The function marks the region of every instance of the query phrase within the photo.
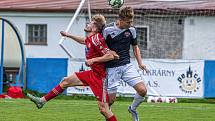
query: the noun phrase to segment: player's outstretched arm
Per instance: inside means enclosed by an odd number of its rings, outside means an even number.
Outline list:
[[[100,62],[105,62],[115,59],[119,59],[119,55],[117,55],[115,51],[108,51],[107,53],[100,57],[98,57],[86,60],[86,65],[89,66],[93,64],[93,63]]]
[[[146,72],[150,72],[149,71],[146,67],[142,62],[142,60],[140,52],[138,45],[134,45],[136,46],[133,46],[133,52],[136,59],[138,63],[140,69],[145,70]]]
[[[77,36],[75,36],[63,31],[60,32],[60,33],[62,36],[70,38],[77,42],[81,44],[84,44],[85,46],[85,38]]]

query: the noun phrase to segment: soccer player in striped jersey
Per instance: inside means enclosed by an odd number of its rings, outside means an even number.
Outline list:
[[[116,117],[115,116],[111,111],[109,108],[108,101],[108,95],[107,93],[103,94],[103,81],[106,77],[105,61],[106,62],[114,59],[118,59],[119,57],[115,52],[110,50],[107,46],[103,37],[101,34],[102,29],[106,22],[104,16],[103,16],[99,14],[92,17],[92,22],[88,23],[84,30],[87,34],[86,38],[75,36],[65,32],[61,32],[61,35],[72,39],[81,44],[87,45],[86,46],[86,65],[87,65],[92,69],[87,71],[77,72],[67,77],[63,78],[63,80],[54,88],[47,94],[41,98],[28,94],[27,95],[36,105],[38,108],[42,108],[44,104],[55,97],[63,92],[67,87],[76,86],[90,86],[90,87],[98,101],[98,104],[100,112],[104,115],[107,121],[117,121]],[[105,101],[102,99],[106,99]]]

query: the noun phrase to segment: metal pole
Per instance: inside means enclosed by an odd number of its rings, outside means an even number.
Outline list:
[[[90,0],[88,0],[88,12],[90,23],[91,21],[91,11]]]
[[[66,32],[68,32],[70,29],[75,20],[79,13],[81,9],[85,2],[85,0],[82,0],[80,4],[75,12],[75,13],[70,22],[65,31]],[[65,39],[65,37],[61,37],[60,41],[59,42],[60,47],[64,50],[69,57],[72,58],[73,56],[69,51],[63,44],[63,42]]]
[[[20,83],[23,87],[24,90],[26,88],[25,77],[25,60],[24,45],[22,44],[22,40],[19,33],[18,34],[18,29],[9,21],[5,19],[1,18],[0,18],[1,20],[5,20],[3,21],[5,22],[10,25],[10,26],[14,31],[18,39],[19,45],[20,45],[22,61],[19,71],[19,73],[18,77],[19,75],[18,80],[22,81]]]
[[[3,73],[4,59],[4,21],[2,18],[2,41],[1,46],[2,44],[1,49],[1,70],[0,73],[1,71],[0,76],[0,94],[4,93],[3,92]]]

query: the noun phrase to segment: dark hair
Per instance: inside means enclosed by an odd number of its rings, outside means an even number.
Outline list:
[[[119,19],[132,19],[134,16],[134,12],[132,8],[133,7],[131,7],[125,6],[127,7],[122,7],[119,11]]]

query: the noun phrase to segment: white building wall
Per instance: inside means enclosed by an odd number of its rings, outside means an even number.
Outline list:
[[[48,41],[48,46],[34,45],[25,45],[26,53],[26,58],[66,58],[68,57],[64,51],[63,51],[58,44],[61,37],[59,32],[66,29],[72,17],[72,13],[23,13],[15,12],[17,13],[11,12],[0,12],[0,16],[4,17],[13,23],[18,29],[25,44],[26,40],[26,24],[47,24],[47,28],[48,34],[47,33]],[[183,50],[183,59],[215,59],[215,21],[215,17],[189,17],[185,19],[184,35]],[[85,54],[84,53],[84,46],[80,46],[80,45],[72,41],[66,43],[67,47],[71,50],[72,55],[76,58],[83,58]],[[84,17],[80,17],[75,22],[72,27],[70,32],[76,35],[85,36],[83,29],[85,27],[86,21]]]
[[[183,59],[210,59],[208,60],[213,59],[214,61],[215,57],[215,17],[189,17],[185,19],[184,35]]]
[[[26,57],[29,58],[66,58],[68,57],[58,44],[61,37],[60,35],[60,31],[62,31],[66,29],[72,17],[72,13],[18,13],[20,12],[14,13],[0,13],[1,16],[7,19],[13,23],[18,29],[25,44],[27,41],[26,24],[47,24],[47,34],[48,44],[47,46],[43,45],[25,45],[26,53]],[[83,30],[84,26],[85,28],[86,21],[84,17],[80,17],[73,25],[70,32],[74,34],[75,35],[84,36],[85,34]],[[83,59],[84,53],[84,47],[79,45],[72,41],[70,44],[71,44],[70,49],[73,50],[73,54],[77,57],[82,57]]]

